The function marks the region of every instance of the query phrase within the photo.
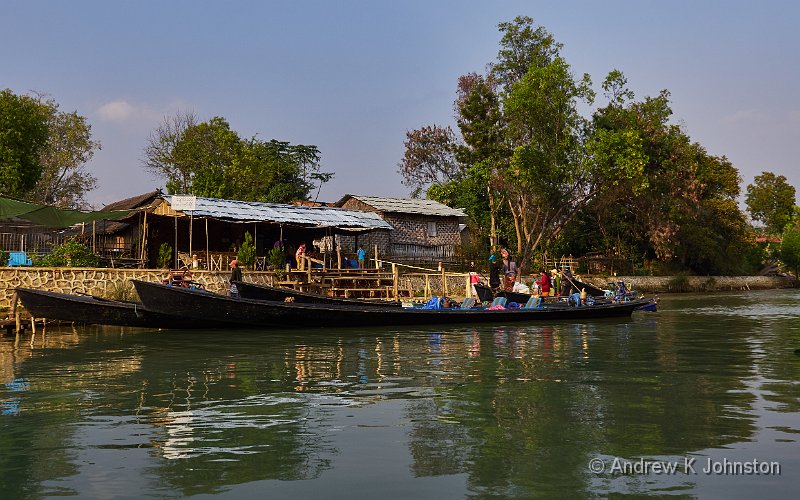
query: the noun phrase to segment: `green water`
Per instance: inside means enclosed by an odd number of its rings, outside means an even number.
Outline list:
[[[0,499],[74,496],[81,498],[202,497],[255,498],[606,498],[795,498],[800,488],[800,338],[800,291],[788,291],[665,296],[658,313],[635,313],[631,319],[540,325],[399,329],[338,329],[310,331],[240,331],[177,332],[108,328],[49,329],[45,335],[0,338]],[[714,463],[771,463],[768,473],[702,472],[709,458]],[[615,464],[680,464],[675,473],[615,470]]]

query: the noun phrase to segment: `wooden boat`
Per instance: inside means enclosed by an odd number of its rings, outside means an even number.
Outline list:
[[[346,305],[361,306],[391,306],[398,307],[402,304],[396,301],[378,301],[363,299],[355,299],[327,296],[313,293],[298,291],[289,288],[277,287],[261,284],[250,283],[235,281],[240,297],[249,299],[273,301],[286,301],[298,303],[322,303]]]
[[[24,288],[16,288],[17,295],[24,306],[33,317],[53,320],[92,324],[154,328],[209,328],[208,322],[182,318],[171,315],[146,310],[142,304],[118,301],[86,295],[76,295]]]
[[[645,304],[644,300],[594,306],[570,307],[562,303],[535,309],[509,309],[496,311],[483,308],[477,309],[432,309],[341,305],[319,303],[315,304],[256,300],[230,297],[141,281],[132,280],[137,292],[147,310],[176,314],[189,318],[227,324],[232,327],[292,328],[303,327],[348,327],[478,323],[502,324],[525,321],[583,320],[589,319],[630,316],[633,310]]]
[[[504,297],[510,302],[516,302],[522,304],[526,303],[531,296],[531,294],[502,290],[494,294],[489,287],[482,283],[477,283],[473,285],[481,302],[490,302],[496,297]],[[580,290],[586,290],[587,294],[598,298],[605,297],[606,291],[590,284],[571,278],[571,287]]]

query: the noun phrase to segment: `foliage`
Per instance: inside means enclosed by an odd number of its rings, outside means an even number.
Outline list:
[[[780,257],[784,264],[791,268],[794,272],[796,279],[800,279],[800,221],[795,221],[795,223],[787,226],[782,236],[782,241],[780,251]]]
[[[8,262],[9,258],[9,254],[6,252],[2,250],[0,250],[0,266],[6,266]]]
[[[129,280],[124,282],[113,282],[102,292],[102,297],[113,300],[122,301],[137,301],[138,296],[131,282]]]
[[[252,236],[249,232],[245,232],[244,241],[238,251],[237,256],[238,261],[243,268],[252,268],[256,259],[256,250]]]
[[[754,183],[747,186],[747,192],[745,198],[747,209],[753,219],[765,224],[768,234],[780,234],[792,218],[795,206],[795,188],[788,184],[786,177],[782,175],[777,176],[771,172],[764,172],[755,178]]]
[[[70,238],[61,244],[54,246],[50,253],[34,261],[34,266],[45,267],[97,267],[99,259],[88,246],[80,242],[75,238]]]
[[[286,255],[282,248],[273,247],[271,250],[268,257],[270,267],[277,273],[281,273],[285,270],[286,262]]]
[[[40,155],[47,145],[48,131],[48,114],[45,108],[34,98],[27,96],[17,96],[7,89],[0,91],[0,192],[3,196],[22,197],[35,186],[42,173],[42,165]]]
[[[180,113],[172,117],[167,117],[150,135],[145,151],[144,166],[158,176],[166,179],[166,188],[169,193],[188,193],[200,196],[255,201],[284,203],[299,199],[308,199],[311,191],[333,177],[332,173],[320,172],[320,153],[315,146],[295,145],[276,140],[262,141],[256,138],[242,139],[221,116],[200,124],[193,113]]]
[[[85,165],[93,156],[95,151],[101,148],[99,143],[91,139],[91,127],[84,117],[75,112],[68,113],[59,111],[57,102],[40,95],[40,103],[48,113],[48,140],[40,155],[42,170],[41,176],[32,191],[25,196],[33,202],[68,208],[78,209],[86,206],[85,194],[96,187],[97,179],[85,169]]]
[[[157,262],[157,266],[160,268],[170,268],[173,261],[173,250],[172,246],[168,243],[165,242],[160,245],[158,253]]]

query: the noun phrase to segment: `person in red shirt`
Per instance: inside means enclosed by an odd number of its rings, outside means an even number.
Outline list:
[[[540,296],[550,296],[551,281],[549,276],[545,269],[540,269],[541,275],[540,279],[536,283],[540,289]]]

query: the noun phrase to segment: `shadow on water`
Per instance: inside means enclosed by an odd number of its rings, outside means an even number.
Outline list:
[[[779,460],[787,471],[800,465],[794,453],[798,436],[800,345],[797,291],[664,296],[658,314],[636,313],[632,319],[505,326],[488,325],[422,328],[178,332],[91,327],[49,331],[15,347],[13,339],[0,338],[0,490],[21,497],[73,494],[102,497],[226,494],[237,497],[288,496],[351,496],[352,492],[390,497],[424,496],[579,497],[614,494],[635,496],[749,494],[750,488],[776,492],[798,487],[796,476],[732,478],[710,475],[593,474],[587,466],[594,457],[605,461],[725,456]]]

